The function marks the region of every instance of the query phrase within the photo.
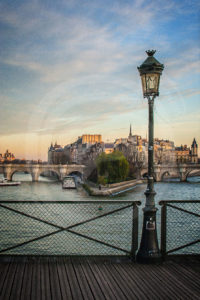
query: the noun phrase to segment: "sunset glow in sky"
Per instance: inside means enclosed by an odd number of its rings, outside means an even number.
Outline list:
[[[0,5],[0,122],[0,153],[4,153],[7,148],[19,158],[47,160],[47,151],[51,141],[64,145],[74,142],[81,134],[102,134],[103,141],[113,142],[116,138],[128,136],[130,123],[133,133],[145,137],[148,129],[148,113],[147,100],[143,99],[140,78],[137,68],[146,58],[145,50],[156,49],[155,58],[165,65],[160,86],[160,96],[155,99],[155,137],[173,140],[177,146],[184,144],[190,145],[195,136],[200,149],[200,8],[200,2],[196,0],[164,0],[147,1],[139,0],[132,1],[118,0],[107,1],[103,0],[86,1],[82,0],[30,0],[1,0]]]

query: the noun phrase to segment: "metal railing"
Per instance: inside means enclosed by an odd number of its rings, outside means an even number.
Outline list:
[[[91,255],[126,255],[134,257],[138,247],[138,207],[141,203],[138,201],[109,201],[105,200],[100,202],[94,201],[19,201],[0,201],[0,255]],[[170,255],[191,255],[200,254],[200,201],[177,201],[164,201],[158,202],[161,206],[161,251],[164,258]]]
[[[0,225],[1,229],[0,236],[0,255],[128,255],[134,257],[138,246],[138,207],[141,203],[138,201],[78,201],[44,201],[0,201]]]
[[[169,255],[200,255],[200,201],[185,201],[171,201],[165,200],[167,201],[161,201],[158,203],[162,206],[161,209],[161,251],[163,258]]]

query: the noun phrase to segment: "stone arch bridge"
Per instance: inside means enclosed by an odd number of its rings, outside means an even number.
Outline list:
[[[191,174],[198,171],[200,172],[200,164],[185,164],[165,165],[156,165],[155,163],[154,168],[154,175],[155,181],[160,182],[158,181],[163,181],[164,176],[167,175],[170,177],[176,177],[180,178],[180,181],[186,181],[189,174]],[[149,173],[148,172],[147,168],[142,168],[140,173],[141,177],[145,174]]]
[[[46,164],[48,165],[38,164],[0,164],[0,173],[3,173],[5,178],[6,178],[10,181],[12,181],[12,178],[15,172],[25,172],[30,173],[32,177],[32,181],[38,181],[39,176],[43,173],[52,172],[54,172],[58,177],[61,181],[64,177],[73,173],[78,174],[82,177],[84,177],[84,171],[86,167],[83,165],[52,165]]]

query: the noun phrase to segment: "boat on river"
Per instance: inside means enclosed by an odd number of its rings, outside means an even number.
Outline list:
[[[18,181],[14,182],[16,181],[8,181],[5,177],[4,179],[0,181],[0,186],[16,186],[21,184],[22,183]]]
[[[76,185],[75,178],[71,176],[67,176],[63,178],[62,187],[64,189],[76,189]]]

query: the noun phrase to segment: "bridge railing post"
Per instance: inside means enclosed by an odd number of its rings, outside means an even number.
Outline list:
[[[165,201],[160,201],[159,204],[162,205],[161,210],[161,250],[162,258],[164,259],[166,255],[166,228],[167,224],[166,226],[167,216],[167,209]]]
[[[132,240],[131,253],[132,259],[135,259],[137,248],[138,250],[138,222],[139,224],[138,219],[138,205],[140,205],[140,203],[134,202],[132,208],[133,206],[133,211],[132,228]]]

